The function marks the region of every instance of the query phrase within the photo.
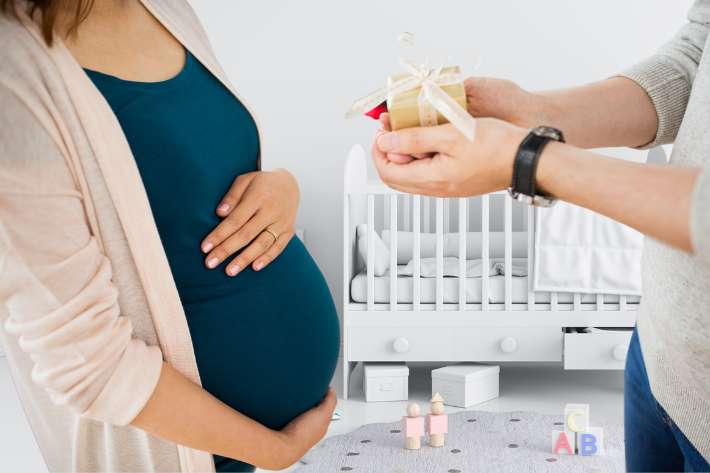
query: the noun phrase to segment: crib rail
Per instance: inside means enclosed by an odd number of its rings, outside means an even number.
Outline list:
[[[552,316],[556,314],[602,312],[636,312],[638,303],[628,303],[626,296],[619,296],[617,301],[605,301],[604,295],[598,293],[591,304],[587,298],[582,304],[582,293],[573,293],[571,301],[560,302],[560,295],[554,292],[549,294],[549,300],[537,300],[534,285],[535,208],[517,203],[502,191],[474,198],[447,199],[407,194],[390,188],[378,181],[366,181],[361,171],[355,180],[346,175],[345,204],[346,212],[357,213],[349,203],[350,199],[366,202],[366,215],[350,216],[351,224],[346,223],[346,238],[353,238],[354,222],[367,222],[366,304],[353,304],[350,295],[350,281],[357,272],[353,262],[358,252],[346,252],[346,304],[352,311],[389,312],[393,314],[404,312],[456,311],[464,315],[469,312],[489,312],[524,313],[542,312]],[[504,271],[502,303],[490,303],[491,280],[489,273],[491,254],[492,216],[504,233],[503,260]],[[389,303],[376,303],[375,245],[377,228],[389,231],[390,239],[384,242],[390,247],[389,272]],[[398,264],[404,264],[398,257],[399,229],[404,232],[411,232],[412,252],[412,303],[398,303],[400,288],[397,273]],[[475,227],[477,232],[480,227],[481,293],[480,303],[467,303],[467,254],[480,249],[468,248],[468,234]],[[432,234],[432,222],[435,236],[435,287],[433,303],[422,303],[422,278],[421,274],[422,236]],[[514,299],[513,257],[513,232],[526,234],[523,249],[527,258],[527,284],[523,291],[527,293],[526,304]],[[457,296],[453,300],[449,296],[445,301],[444,250],[444,235],[458,235],[458,261]],[[502,226],[499,219],[502,201]],[[519,295],[521,286],[516,286]],[[518,257],[521,250],[518,243]]]

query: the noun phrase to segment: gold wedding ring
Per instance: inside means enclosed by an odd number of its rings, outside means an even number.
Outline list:
[[[269,228],[267,227],[262,231],[270,233],[274,238],[274,242],[275,244],[278,238],[278,235],[273,231]]]

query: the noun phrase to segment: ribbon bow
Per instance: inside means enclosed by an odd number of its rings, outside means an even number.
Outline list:
[[[363,98],[356,101],[346,115],[345,119],[356,117],[365,114],[393,96],[422,86],[418,99],[421,126],[434,126],[438,125],[436,113],[432,113],[427,103],[439,112],[451,123],[470,141],[474,141],[476,125],[476,120],[451,97],[443,91],[442,86],[462,83],[463,81],[460,73],[445,73],[441,72],[448,59],[443,62],[437,69],[431,70],[416,60],[406,60],[400,57],[400,63],[411,76],[399,80]]]

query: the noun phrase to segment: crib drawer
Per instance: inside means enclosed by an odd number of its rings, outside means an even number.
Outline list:
[[[454,329],[450,327],[348,327],[348,357],[350,361],[452,361],[454,357]]]
[[[564,333],[564,368],[570,370],[580,369],[621,370],[625,369],[626,353],[631,339],[632,331],[626,333]]]
[[[455,332],[456,361],[560,361],[562,354],[563,333],[559,327],[458,327]]]

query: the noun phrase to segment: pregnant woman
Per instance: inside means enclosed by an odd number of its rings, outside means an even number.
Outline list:
[[[297,183],[286,170],[259,171],[261,149],[257,122],[226,80],[189,5],[181,2],[124,0],[17,2],[2,0],[4,14],[0,19],[0,95],[4,107],[0,115],[0,294],[4,341],[20,397],[50,470],[177,471],[254,471],[254,465],[277,470],[292,464],[324,435],[336,403],[329,385],[339,353],[339,328],[335,308],[324,278],[293,229],[299,197]]]

